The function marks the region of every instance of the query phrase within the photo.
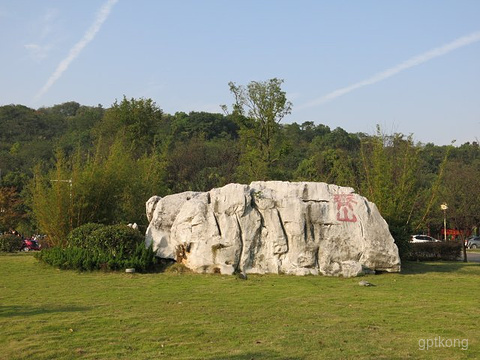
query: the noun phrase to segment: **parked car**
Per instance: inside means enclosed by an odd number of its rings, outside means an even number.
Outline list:
[[[412,235],[411,238],[410,242],[415,243],[436,242],[441,242],[441,240],[439,240],[427,235]]]
[[[30,251],[34,250],[36,251],[40,250],[40,247],[37,241],[32,239],[24,239],[23,242],[21,250],[24,251]]]
[[[475,249],[480,248],[480,236],[471,236],[466,240],[466,244],[467,248],[471,249]]]

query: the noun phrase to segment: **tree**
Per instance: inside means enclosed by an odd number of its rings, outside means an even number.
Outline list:
[[[185,112],[177,112],[174,117],[174,120],[172,124],[172,134],[176,140],[185,141],[197,136],[203,136],[207,140],[211,140],[215,138],[227,138],[236,139],[238,136],[238,126],[231,118],[231,116],[226,116],[222,114],[216,114],[204,112],[191,112],[187,115]]]
[[[309,145],[307,156],[302,160],[298,162],[298,166],[295,172],[296,179],[300,180],[315,181],[319,181],[358,188],[358,170],[356,166],[356,159],[359,147],[360,141],[358,137],[352,134],[348,134],[346,131],[339,127],[332,131],[327,126],[321,125],[315,127],[305,122],[302,126],[308,134],[315,134]]]
[[[284,80],[274,78],[264,82],[251,81],[247,86],[236,85],[233,81],[229,83],[230,90],[236,99],[233,105],[233,113],[240,127],[240,136],[243,147],[243,153],[241,157],[241,165],[246,171],[251,170],[253,175],[269,178],[271,168],[276,159],[275,142],[279,129],[279,124],[285,116],[291,113],[292,103],[287,100],[286,93],[280,88]],[[260,173],[254,174],[258,169],[265,169]],[[226,110],[226,106],[222,107]]]
[[[156,194],[162,196],[166,194],[166,189],[163,185],[164,164],[160,156],[154,153],[137,158],[133,153],[127,140],[119,135],[108,149],[106,155],[100,147],[92,154],[85,154],[80,149],[68,156],[61,151],[57,151],[55,170],[42,170],[38,165],[31,185],[32,201],[32,209],[40,231],[48,235],[51,245],[64,247],[67,234],[74,228],[89,222],[106,224],[129,223],[135,222],[140,225],[146,225],[145,204],[149,197]]]
[[[74,223],[72,181],[68,161],[62,151],[58,150],[56,154],[56,160],[55,169],[44,175],[41,168],[38,164],[34,171],[34,177],[31,184],[32,202],[32,208],[35,219],[40,231],[44,234],[48,235],[49,244],[53,246],[63,246],[66,242],[66,235],[73,229]]]
[[[41,110],[47,113],[52,113],[60,115],[63,117],[68,117],[75,116],[80,107],[80,104],[76,102],[72,101],[68,102],[67,102],[60,104],[55,105],[52,107],[48,108],[44,108]]]
[[[15,188],[11,187],[0,187],[0,232],[4,232],[11,229],[15,229],[20,221],[24,216],[21,210],[22,201],[19,196]]]
[[[235,141],[228,139],[220,139],[208,141],[200,137],[194,137],[184,142],[178,142],[168,155],[166,171],[166,181],[169,188],[172,192],[180,192],[188,190],[199,191],[207,191],[215,187],[223,186],[234,181],[234,176],[238,161],[238,150]]]
[[[418,148],[414,146],[411,136],[406,137],[402,134],[385,135],[381,133],[380,128],[377,126],[377,135],[362,139],[361,150],[361,158],[362,170],[360,193],[376,204],[381,214],[389,224],[390,230],[397,242],[402,257],[408,249],[408,242],[412,227],[412,213],[418,203],[422,204],[421,189],[418,185],[417,169],[419,161]],[[424,210],[419,208],[418,212]]]
[[[461,230],[462,243],[464,243],[466,233],[478,228],[480,225],[480,203],[477,195],[480,188],[480,178],[478,175],[480,171],[480,167],[478,163],[473,166],[457,161],[451,161],[447,166],[445,173],[444,185],[441,192],[441,197],[449,205],[447,210],[448,218],[456,229]],[[466,262],[466,252],[464,246],[464,259]]]
[[[96,125],[100,123],[104,115],[105,110],[100,106],[94,107],[81,106],[76,110],[75,115],[68,116],[67,119],[68,131],[63,135],[59,141],[59,146],[68,154],[72,153],[77,147],[81,147],[86,150],[92,147],[94,142],[92,130]]]
[[[104,145],[106,152],[118,136],[122,136],[130,145],[133,153],[136,157],[140,157],[146,153],[151,153],[155,144],[155,136],[162,119],[162,111],[152,99],[127,99],[125,96],[120,103],[116,102],[106,112],[101,122],[96,125],[94,131],[97,140],[101,140]]]

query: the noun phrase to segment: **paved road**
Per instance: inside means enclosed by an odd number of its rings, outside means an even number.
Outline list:
[[[470,262],[479,262],[480,264],[480,253],[478,252],[468,252],[467,250],[467,260]],[[463,258],[463,255],[462,256]]]

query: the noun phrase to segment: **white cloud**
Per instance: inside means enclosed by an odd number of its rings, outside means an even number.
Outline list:
[[[480,31],[478,31],[465,36],[464,36],[444,45],[413,57],[395,66],[376,74],[371,77],[364,80],[336,90],[315,100],[301,106],[300,108],[307,108],[317,106],[326,103],[360,88],[380,82],[410,68],[417,66],[435,58],[449,53],[457,49],[474,43],[480,41]]]
[[[59,9],[52,8],[47,10],[43,16],[38,21],[32,25],[35,36],[38,40],[24,45],[24,47],[27,51],[32,59],[36,61],[40,61],[48,57],[49,53],[54,47],[55,40],[51,38],[51,34],[55,32],[56,28],[59,33],[57,20],[59,16]]]
[[[118,0],[107,0],[98,12],[94,22],[87,30],[81,40],[74,45],[70,50],[68,56],[60,62],[56,69],[39,92],[36,95],[34,100],[36,101],[40,99],[61,76],[68,68],[73,60],[75,60],[80,54],[83,49],[93,40],[103,24],[108,17],[113,7]]]
[[[53,9],[48,9],[44,15],[41,22],[39,34],[41,39],[43,39],[47,37],[53,32],[55,19],[56,20],[58,18],[59,14],[59,10],[57,9],[51,8]]]
[[[31,57],[36,60],[42,60],[48,56],[48,52],[52,49],[53,45],[49,44],[47,45],[43,45],[37,44],[31,43],[33,44],[28,44],[24,45],[25,49],[29,52]]]

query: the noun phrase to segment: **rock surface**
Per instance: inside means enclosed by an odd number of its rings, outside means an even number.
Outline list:
[[[150,223],[146,233],[146,246],[152,244],[158,257],[174,259],[196,272],[229,274],[238,273],[282,273],[299,275],[318,274],[349,277],[356,276],[364,272],[379,271],[400,272],[400,261],[398,251],[387,225],[374,204],[358,194],[351,188],[323,183],[269,181],[265,182],[254,182],[249,185],[231,184],[205,192],[186,192],[162,197],[154,196],[148,200],[146,206],[147,216]]]

